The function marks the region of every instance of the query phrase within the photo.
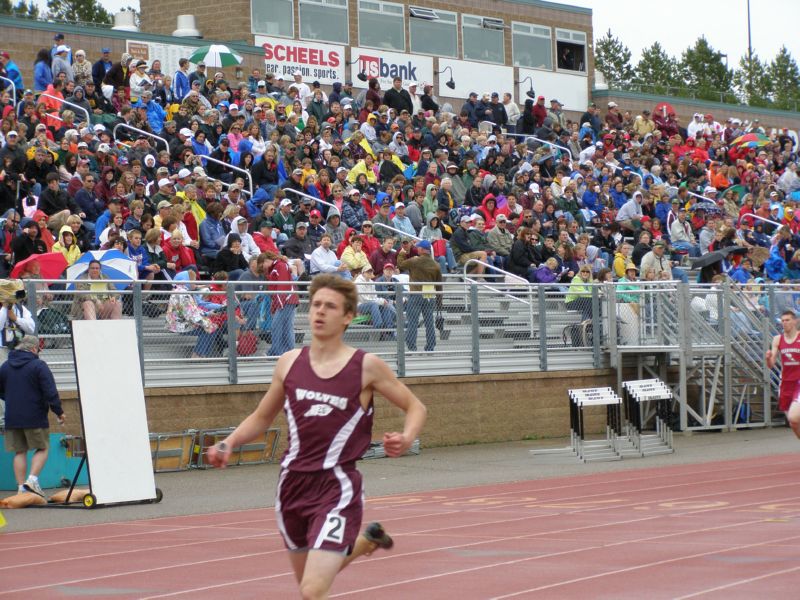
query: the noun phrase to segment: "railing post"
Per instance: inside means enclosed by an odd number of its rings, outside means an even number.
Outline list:
[[[538,313],[539,335],[539,365],[541,371],[547,371],[548,366],[547,355],[548,350],[547,343],[547,331],[546,308],[546,287],[542,284],[537,284]]]
[[[732,379],[733,375],[732,370],[732,330],[730,318],[723,318],[723,315],[731,315],[731,297],[732,289],[728,280],[723,283],[722,292],[722,302],[723,312],[719,313],[719,320],[722,324],[723,350],[723,381],[725,425],[729,431],[733,429],[732,408]]]
[[[470,304],[472,343],[472,374],[480,374],[480,327],[477,284],[473,282],[470,286]]]
[[[236,320],[236,306],[235,283],[228,281],[226,287],[227,340],[228,348],[228,361],[229,383],[234,384],[238,383],[237,343],[237,338],[238,324]]]
[[[688,367],[693,361],[690,339],[690,304],[689,285],[679,282],[677,286],[678,312],[678,333],[680,353],[679,362],[679,387],[680,427],[682,431],[686,431],[688,424],[687,399],[687,373]]]
[[[35,333],[38,334],[38,319],[36,319],[37,313],[37,300],[36,295],[37,293],[35,281],[31,280],[23,280],[26,296],[25,305],[26,307],[34,317],[35,329]]]
[[[616,319],[616,285],[610,285],[608,291],[607,303],[608,325],[608,331],[607,335],[609,352],[609,356],[612,363],[611,367],[615,367],[619,370],[620,360],[618,350],[618,331]],[[640,314],[644,312],[640,310]],[[639,334],[641,337],[641,329]],[[595,338],[598,336],[595,333]]]
[[[140,281],[134,281],[132,289],[132,296],[133,314],[137,335],[137,341],[141,376],[143,387],[146,381],[145,374],[144,349],[143,338],[143,297],[141,283]]]
[[[591,301],[592,303],[592,315],[593,331],[592,340],[593,362],[594,368],[600,368],[600,336],[602,332],[602,320],[600,312],[599,291],[598,285],[592,285],[591,291],[592,295]]]
[[[764,422],[766,426],[771,426],[772,371],[767,365],[766,360],[761,361],[762,369],[762,378],[765,383],[762,387],[762,395]],[[761,329],[762,355],[766,357],[766,352],[770,350],[772,341],[771,329],[773,321],[772,319],[774,296],[772,292],[772,286],[767,286],[768,300],[769,308],[766,316],[761,319]]]
[[[397,365],[397,373],[398,377],[404,377],[406,372],[405,355],[405,310],[403,289],[402,285],[395,284],[396,333],[397,353],[396,361]]]

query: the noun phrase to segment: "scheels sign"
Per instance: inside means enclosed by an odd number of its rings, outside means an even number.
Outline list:
[[[255,43],[264,49],[265,71],[273,73],[277,76],[282,76],[287,82],[291,82],[293,73],[298,70],[303,73],[303,80],[309,83],[316,80],[323,84],[330,85],[336,81],[344,81],[345,75],[345,69],[344,48],[341,46],[301,42],[285,39],[256,36]]]

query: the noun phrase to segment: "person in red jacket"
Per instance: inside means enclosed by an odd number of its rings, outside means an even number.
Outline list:
[[[542,126],[545,118],[547,117],[547,110],[545,106],[545,97],[540,95],[537,100],[532,109],[532,113],[535,121],[535,125],[537,128]]]
[[[286,257],[267,253],[269,257],[263,268],[269,269],[268,279],[270,291],[277,292],[272,295],[271,302],[272,326],[272,344],[267,356],[279,356],[288,351],[293,349],[295,344],[294,325],[295,314],[299,299],[294,283],[298,276],[297,266],[293,263],[290,265]],[[266,264],[271,261],[271,265]]]
[[[175,274],[190,268],[196,271],[197,267],[195,263],[194,255],[189,247],[183,245],[183,234],[179,229],[175,228],[172,232],[170,238],[163,241],[161,245],[167,264],[167,268]]]
[[[269,218],[264,218],[257,224],[258,230],[252,234],[253,240],[261,252],[262,253],[270,251],[276,254],[280,254],[272,235],[275,225],[273,220]]]

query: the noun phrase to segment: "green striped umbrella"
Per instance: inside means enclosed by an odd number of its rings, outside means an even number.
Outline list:
[[[243,58],[224,45],[218,44],[211,45],[198,48],[189,58],[190,62],[196,64],[203,61],[207,67],[220,68],[242,64]]]

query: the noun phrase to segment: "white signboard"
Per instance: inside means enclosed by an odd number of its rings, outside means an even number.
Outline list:
[[[474,62],[453,60],[440,58],[439,63],[438,96],[461,98],[466,100],[471,92],[477,93],[479,98],[485,93],[497,92],[502,100],[504,92],[513,93],[514,84],[513,67]],[[443,72],[447,67],[451,67],[455,87],[452,91],[444,85],[450,80],[450,70]]]
[[[369,78],[377,78],[383,91],[388,90],[392,85],[393,78],[397,76],[403,78],[404,86],[411,81],[417,81],[420,94],[422,82],[433,82],[433,57],[388,52],[365,48],[353,47],[350,55],[352,63],[351,68],[351,79],[355,87],[366,88],[368,84],[359,80],[357,75],[362,72]]]
[[[551,99],[557,99],[563,106],[563,110],[583,113],[586,109],[589,101],[588,80],[586,76],[519,68],[519,81],[523,81],[527,77],[531,77],[536,96],[542,95],[546,98],[545,106],[549,108]],[[526,97],[526,93],[531,87],[531,82],[527,81],[518,85],[517,94],[518,103],[524,104]]]
[[[164,75],[173,76],[179,67],[178,64],[180,58],[187,58],[200,46],[188,46],[158,43],[130,40],[126,40],[126,51],[137,60],[146,60],[151,67],[153,60],[161,60],[161,70]]]
[[[264,51],[265,71],[273,73],[277,76],[283,76],[285,80],[291,82],[294,71],[299,70],[303,73],[303,80],[309,83],[316,80],[325,85],[330,85],[336,81],[344,82],[345,76],[345,55],[343,46],[309,42],[303,42],[279,38],[260,36],[255,36],[255,45],[261,47]]]
[[[117,320],[76,320],[72,322],[73,345],[91,489],[99,504],[148,500],[156,499],[156,494],[143,387],[139,366],[139,356],[135,322],[131,319]],[[115,340],[114,352],[108,352],[108,340]]]

